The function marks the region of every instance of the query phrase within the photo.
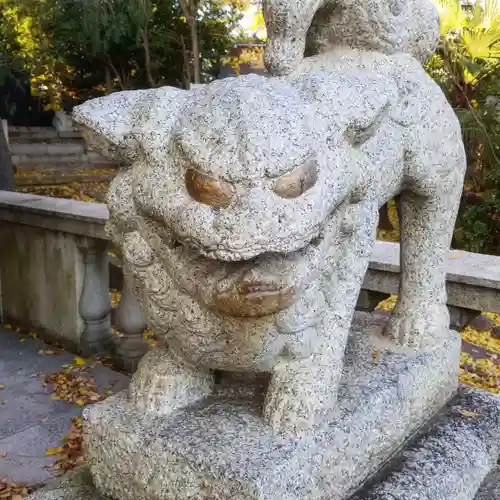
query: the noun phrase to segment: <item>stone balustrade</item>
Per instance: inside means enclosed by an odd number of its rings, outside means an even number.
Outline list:
[[[111,327],[110,278],[110,260],[115,274],[119,264],[119,256],[110,258],[110,243],[104,229],[108,211],[106,205],[0,191],[0,263],[1,311],[5,321],[11,321],[35,328],[47,337],[83,354],[114,354],[125,369],[133,370],[146,348],[141,335],[145,327],[130,283],[123,278],[120,305],[114,313],[114,322],[123,334],[120,338],[113,336]],[[448,261],[448,300],[453,328],[461,328],[482,311],[500,313],[500,257],[451,250]],[[377,242],[358,303],[359,310],[373,310],[382,299],[398,292],[399,274],[399,244]]]
[[[451,250],[448,257],[447,268],[447,282],[448,304],[451,320],[451,326],[456,329],[461,329],[482,311],[500,313],[500,257],[455,250]],[[399,285],[399,244],[384,242],[377,242],[372,257],[369,269],[364,281],[363,289],[358,302],[358,310],[371,310],[381,301],[393,294],[397,294]]]
[[[109,253],[112,249],[104,228],[108,215],[107,206],[100,204],[0,191],[0,278],[2,314],[5,321],[10,321],[31,327],[42,332],[48,339],[56,341],[72,350],[83,354],[114,355],[125,369],[133,370],[146,350],[141,334],[145,327],[129,283],[123,278],[122,299],[115,313],[116,324],[124,336],[118,337],[112,336],[111,319]]]

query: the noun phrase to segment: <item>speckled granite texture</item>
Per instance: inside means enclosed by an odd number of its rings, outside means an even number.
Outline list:
[[[420,61],[425,61],[434,51],[437,45],[440,33],[438,12],[432,0],[263,0],[268,40],[266,51],[266,65],[271,74],[278,75],[288,74],[297,68],[305,54],[309,56],[328,51],[335,47],[343,46],[389,54],[398,53],[410,53]]]
[[[500,398],[485,392],[467,389],[463,389],[448,408],[438,418],[432,427],[406,446],[403,452],[394,458],[386,471],[382,472],[375,485],[367,487],[367,491],[354,496],[351,500],[471,500],[491,500],[500,498],[493,493],[500,493],[496,466],[500,452]]]
[[[449,325],[445,285],[444,258],[448,250],[463,183],[465,160],[459,124],[441,91],[413,57],[344,49],[306,60],[288,78],[266,78],[255,75],[217,81],[188,92],[170,88],[117,93],[79,105],[73,113],[92,147],[126,164],[114,180],[108,195],[111,235],[125,259],[124,269],[134,282],[146,321],[168,344],[171,352],[163,356],[147,355],[132,382],[131,396],[138,409],[162,416],[204,397],[212,389],[212,370],[273,373],[261,416],[275,431],[298,436],[308,433],[334,410],[349,327],[374,242],[379,206],[400,192],[402,208],[402,281],[399,301],[384,333],[396,344],[418,350]]]
[[[274,78],[251,75],[217,81],[185,91],[168,87],[116,93],[76,106],[73,114],[91,148],[122,164],[106,198],[111,215],[107,230],[124,257],[124,271],[133,283],[147,324],[169,345],[144,356],[127,392],[93,408],[86,422],[88,457],[93,477],[100,490],[120,500],[256,500],[341,499],[378,467],[426,418],[437,412],[456,386],[460,345],[456,335],[448,333],[444,259],[448,251],[461,194],[466,163],[459,122],[440,89],[425,72],[420,62],[431,52],[439,34],[436,12],[428,0],[304,1],[267,0],[264,11],[270,34],[266,60]],[[379,207],[397,194],[401,200],[401,283],[398,303],[386,326],[367,324],[349,334],[354,311],[375,239]],[[303,58],[307,38],[313,57]]]
[[[97,492],[91,476],[90,472],[86,467],[82,467],[65,475],[62,479],[55,481],[26,498],[30,500],[107,500]]]
[[[484,481],[481,487],[474,500],[496,500],[500,499],[500,466],[497,465],[489,474]]]
[[[353,495],[349,500],[498,500],[500,496],[500,469],[497,464],[500,448],[500,398],[480,391],[463,388],[444,410],[394,457],[391,462],[370,481],[360,492]],[[27,500],[106,500],[97,491],[88,470],[84,469],[65,477],[62,482],[54,484],[30,496]],[[260,500],[268,497],[263,496],[237,496],[230,492],[226,495],[207,497],[219,500],[249,498]],[[275,500],[290,500],[298,497],[285,494],[271,498]],[[338,496],[325,494],[313,498],[324,500],[336,500]],[[182,500],[205,498],[185,495]],[[168,497],[173,500],[178,500],[182,497]],[[205,486],[209,492],[210,486],[206,482]],[[120,500],[127,497],[115,497]],[[151,500],[158,497],[150,496]]]
[[[124,393],[92,407],[86,414],[86,443],[92,475],[101,492],[120,500],[184,500],[188,498],[204,499],[271,500],[281,499],[296,500],[308,498],[341,499],[378,468],[403,441],[444,404],[456,388],[460,345],[458,334],[448,331],[424,352],[412,356],[407,353],[391,353],[391,343],[380,335],[385,320],[376,315],[358,314],[346,356],[346,362],[339,393],[339,412],[326,429],[315,434],[314,438],[299,440],[278,435],[262,422],[258,400],[249,398],[229,399],[223,394],[174,413],[168,418],[153,418],[134,409]]]

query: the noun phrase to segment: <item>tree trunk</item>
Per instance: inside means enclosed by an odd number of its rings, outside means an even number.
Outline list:
[[[183,57],[183,75],[185,87],[188,91],[190,89],[191,83],[191,66],[189,60],[188,52],[184,41],[184,38],[181,34],[181,42]]]
[[[192,65],[193,83],[197,84],[201,83],[200,53],[197,21],[197,17],[198,9],[202,2],[201,0],[180,0],[180,6],[183,14],[190,29],[192,60]]]
[[[192,47],[193,69],[193,76],[195,84],[200,84],[201,82],[200,60],[199,49],[199,43],[196,18],[193,15],[190,26],[191,30]]]
[[[106,66],[105,69],[105,77],[107,93],[109,94],[113,92],[114,88],[113,82],[110,71],[109,66]]]
[[[7,141],[2,126],[0,129],[0,190],[10,191],[14,191],[15,187],[12,163]]]
[[[149,39],[148,34],[146,30],[142,29],[141,31],[141,35],[144,52],[145,60],[145,68],[147,80],[150,87],[152,88],[156,87],[154,79],[152,75],[151,64],[151,58],[149,44]]]

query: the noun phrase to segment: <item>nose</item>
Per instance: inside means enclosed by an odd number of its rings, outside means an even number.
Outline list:
[[[234,190],[232,185],[222,179],[219,179],[193,169],[187,169],[185,176],[185,182],[186,188],[191,198],[200,203],[208,205],[214,208],[223,208],[227,207],[231,204],[234,194]]]

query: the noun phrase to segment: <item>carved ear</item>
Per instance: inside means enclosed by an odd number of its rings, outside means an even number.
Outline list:
[[[78,106],[73,109],[73,119],[78,124],[84,138],[88,144],[93,150],[110,159],[123,164],[129,164],[136,160],[141,151],[141,146],[138,133],[146,122],[157,112],[157,108],[169,108],[169,115],[175,115],[179,106],[179,101],[185,101],[180,96],[188,93],[185,91],[169,87],[165,87],[161,89],[153,89],[117,92],[106,96],[90,100]],[[170,122],[165,125],[171,127]]]

